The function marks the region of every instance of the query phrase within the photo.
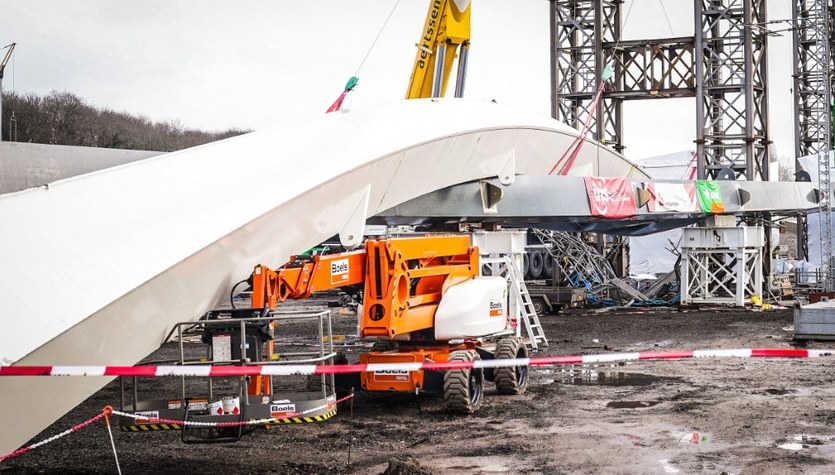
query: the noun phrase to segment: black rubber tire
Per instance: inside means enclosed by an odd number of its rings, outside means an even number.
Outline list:
[[[529,278],[530,266],[530,259],[527,253],[526,253],[524,254],[523,255],[523,265],[522,274],[525,279]]]
[[[525,392],[528,384],[528,366],[516,366],[512,367],[500,367],[494,369],[494,375],[497,391],[501,394],[521,394]],[[495,355],[496,360],[504,359],[527,358],[527,349],[522,340],[517,337],[508,337],[500,339],[496,346]]]
[[[542,252],[538,251],[530,251],[530,274],[532,279],[537,279],[541,278],[544,265],[544,260]]]
[[[544,299],[540,297],[532,297],[531,302],[532,300],[533,307],[536,314],[540,316],[544,315],[548,313],[548,307],[546,304]]]
[[[469,414],[476,412],[480,407],[483,400],[483,386],[484,378],[482,369],[463,369],[447,370],[444,375],[444,398],[449,410],[455,412]],[[476,350],[461,350],[450,353],[448,362],[477,361],[481,359]]]
[[[543,269],[543,273],[542,278],[547,279],[551,279],[554,277],[554,273],[555,263],[552,256],[547,251],[542,255],[544,256]]]

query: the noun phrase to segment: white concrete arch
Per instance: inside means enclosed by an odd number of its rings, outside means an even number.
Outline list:
[[[513,156],[516,174],[546,174],[578,133],[550,118],[497,104],[456,100],[413,100],[380,107],[329,114],[300,124],[262,131],[52,183],[46,187],[0,196],[0,266],[3,270],[0,345],[0,365],[132,365],[152,352],[175,322],[195,319],[227,298],[231,285],[247,276],[256,262],[278,267],[290,255],[304,251],[338,232],[366,197],[369,216],[431,191],[458,183],[497,175]],[[5,432],[0,443],[0,454],[13,450],[109,381],[105,378],[6,378],[0,379],[0,420],[18,430]],[[644,174],[624,158],[590,141],[585,146],[573,170],[597,175],[645,178]]]

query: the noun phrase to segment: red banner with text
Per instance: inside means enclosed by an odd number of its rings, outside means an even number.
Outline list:
[[[631,181],[625,178],[615,177],[584,177],[590,208],[592,216],[608,218],[621,218],[634,216],[637,210]]]

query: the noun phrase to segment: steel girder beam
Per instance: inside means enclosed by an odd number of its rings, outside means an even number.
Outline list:
[[[767,32],[751,27],[755,23],[763,23],[767,20],[765,0],[695,0],[697,131],[698,176],[702,179],[715,179],[723,168],[731,169],[737,179],[756,180],[767,180],[769,156],[767,82]]]

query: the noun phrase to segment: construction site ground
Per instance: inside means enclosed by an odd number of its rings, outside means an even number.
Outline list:
[[[282,425],[253,431],[236,443],[184,445],[177,430],[142,433],[113,432],[122,473],[376,474],[523,473],[693,473],[732,474],[832,473],[835,466],[835,356],[816,359],[711,359],[637,362],[624,364],[532,368],[527,393],[516,396],[497,395],[491,383],[486,383],[485,401],[479,412],[470,416],[447,413],[440,397],[358,393],[353,401],[341,405],[336,416],[324,422]],[[537,355],[559,355],[720,348],[793,347],[791,309],[758,312],[747,309],[705,308],[682,311],[677,308],[599,311],[579,309],[541,318],[551,346]],[[89,427],[0,464],[0,472],[61,474],[116,473],[116,465],[105,425],[98,421]],[[40,442],[98,414],[105,405],[119,406],[119,385],[114,381],[32,440]],[[334,308],[334,334],[349,336],[340,343],[352,362],[369,344],[352,340],[356,319],[346,309]],[[180,382],[173,379],[148,383],[157,398],[176,397]],[[169,343],[150,358],[175,356],[176,345]],[[315,333],[300,326],[290,339],[315,338]],[[809,348],[835,348],[832,342],[807,342]]]

